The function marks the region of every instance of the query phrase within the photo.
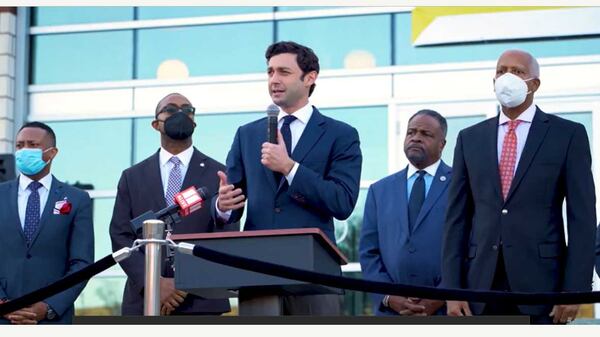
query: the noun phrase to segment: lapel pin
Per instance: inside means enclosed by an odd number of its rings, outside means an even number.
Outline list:
[[[444,182],[445,180],[446,182],[446,177],[445,176],[441,176],[440,179],[440,181]]]
[[[200,165],[200,167],[204,167],[205,166],[204,162],[201,162]]]

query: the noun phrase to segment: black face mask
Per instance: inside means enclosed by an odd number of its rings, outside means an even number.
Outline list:
[[[164,125],[164,130],[167,136],[172,139],[177,140],[182,140],[187,139],[192,136],[195,128],[195,124],[184,112],[180,112],[175,113],[165,120]]]

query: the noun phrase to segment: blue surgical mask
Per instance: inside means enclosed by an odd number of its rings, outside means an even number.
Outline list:
[[[44,161],[42,157],[44,152],[52,148],[44,150],[37,148],[24,148],[15,152],[15,157],[17,168],[19,171],[26,175],[33,175],[37,174],[43,170],[48,163]]]

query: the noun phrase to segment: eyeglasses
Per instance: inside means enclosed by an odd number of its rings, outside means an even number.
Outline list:
[[[186,106],[180,107],[173,105],[168,105],[162,109],[159,113],[165,112],[171,114],[173,114],[181,111],[182,112],[186,114],[194,113],[195,111],[195,107],[191,106]]]

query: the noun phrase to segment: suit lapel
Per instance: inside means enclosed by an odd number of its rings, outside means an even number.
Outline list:
[[[296,146],[292,152],[291,157],[293,160],[299,163],[305,158],[321,137],[325,130],[325,120],[318,110],[313,107],[313,112]],[[284,183],[278,183],[276,192],[279,193],[286,184]],[[273,176],[273,182],[275,181]]]
[[[436,174],[433,178],[432,184],[425,200],[422,206],[413,229],[413,232],[415,232],[433,206],[447,187],[450,179],[449,172],[449,167],[442,161],[439,166],[437,170]]]
[[[326,121],[317,109],[313,107],[313,111],[312,115],[307,124],[297,144],[292,153],[292,159],[297,162],[301,162],[315,145],[321,137],[325,131],[325,125]]]
[[[497,198],[502,199],[501,188],[501,182],[499,170],[498,151],[498,129],[499,117],[494,118],[489,120],[488,121],[486,136],[487,144],[485,144],[485,148],[487,148],[487,151],[484,151],[487,157],[485,161],[487,167],[486,171],[491,172],[492,174],[493,183],[495,194]]]
[[[20,220],[18,209],[18,199],[19,177],[10,183],[9,191],[8,208],[8,218],[13,226],[17,226],[17,231],[19,232],[23,242],[26,242],[23,230],[23,225]]]
[[[403,169],[397,176],[397,180],[399,193],[399,212],[400,224],[401,230],[398,232],[402,233],[402,232],[406,233],[405,237],[408,238],[410,233],[409,228],[408,210],[407,187],[407,169]],[[400,234],[399,238],[400,240],[402,236]]]
[[[545,114],[538,108],[534,116],[525,144],[524,148],[517,166],[517,169],[507,196],[506,201],[508,201],[524,176],[540,146],[544,139],[549,127],[549,120]]]
[[[31,243],[30,248],[33,246],[39,234],[50,220],[53,215],[53,210],[55,205],[57,201],[64,199],[63,190],[64,183],[63,183],[58,180],[53,176],[52,179],[52,183],[45,206],[40,219],[40,223],[38,228],[34,234]]]
[[[195,148],[192,156],[185,176],[182,185],[182,189],[192,186],[195,181],[202,180],[202,177],[207,173],[206,166],[206,162],[207,156]],[[194,186],[196,189],[202,186]]]
[[[158,205],[159,209],[166,207],[165,195],[160,170],[159,149],[147,163],[147,167],[140,171],[147,172],[147,182],[148,194],[149,198],[153,198],[154,203]]]

